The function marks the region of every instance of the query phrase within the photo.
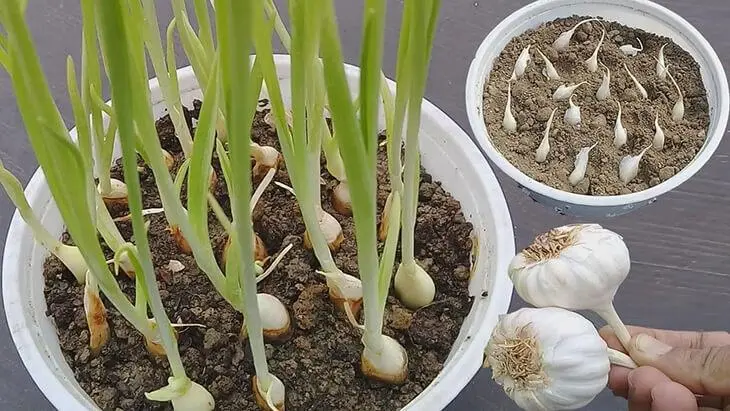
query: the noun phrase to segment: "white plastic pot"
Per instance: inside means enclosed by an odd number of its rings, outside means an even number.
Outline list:
[[[661,195],[670,191],[689,179],[703,167],[717,149],[725,132],[730,105],[727,79],[720,60],[711,46],[693,26],[677,14],[649,0],[538,0],[514,12],[489,33],[478,49],[469,69],[465,91],[466,109],[472,131],[478,144],[492,162],[518,184],[521,189],[536,201],[553,209],[560,214],[568,214],[591,218],[616,216],[628,213],[653,202]],[[710,122],[705,143],[692,162],[670,179],[641,192],[614,196],[591,196],[572,193],[556,189],[532,179],[514,166],[494,147],[488,134],[483,115],[483,91],[494,62],[511,39],[554,19],[570,17],[574,15],[598,16],[670,38],[689,53],[699,63],[710,109]]]
[[[477,148],[459,126],[436,107],[426,101],[423,105],[421,144],[423,166],[460,202],[466,219],[473,224],[478,243],[478,253],[469,289],[474,301],[472,308],[462,327],[443,370],[429,386],[404,409],[415,411],[441,410],[461,391],[481,366],[484,348],[500,314],[506,313],[511,299],[512,285],[507,276],[507,266],[514,253],[514,243],[511,219],[504,197],[497,180]],[[98,409],[78,384],[60,349],[55,328],[46,314],[46,302],[44,297],[43,262],[49,253],[34,241],[31,231],[16,212],[11,223],[4,253],[3,274],[3,295],[8,324],[15,344],[25,366],[38,386],[52,404],[60,410],[91,410]],[[61,236],[63,225],[42,171],[38,170],[33,176],[25,191],[31,206],[51,233]],[[193,99],[203,99],[190,66],[178,71],[183,104],[191,107]],[[275,56],[284,95],[288,98],[290,69],[288,56]],[[153,79],[150,83],[155,115],[160,118],[166,110],[157,81]],[[351,89],[357,87],[359,70],[349,65],[347,71]]]

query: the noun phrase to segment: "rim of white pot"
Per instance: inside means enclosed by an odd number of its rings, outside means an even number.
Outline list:
[[[424,120],[440,126],[442,134],[421,140],[435,140],[422,146],[447,147],[459,154],[459,161],[453,161],[445,173],[456,173],[459,179],[472,186],[450,183],[455,187],[443,186],[467,208],[474,208],[489,215],[475,215],[474,210],[463,210],[466,219],[474,224],[479,250],[469,290],[474,302],[442,371],[424,391],[402,409],[420,411],[441,410],[462,390],[481,367],[484,348],[500,315],[507,312],[512,294],[512,285],[507,276],[507,267],[515,252],[513,231],[509,211],[498,181],[484,158],[469,137],[453,120],[425,99],[422,107]],[[61,354],[55,327],[45,314],[46,306],[43,290],[42,262],[49,253],[34,241],[31,232],[16,210],[11,222],[4,253],[2,283],[5,311],[12,337],[23,363],[37,385],[52,404],[60,410],[98,409],[74,379],[73,373]],[[24,190],[29,202],[45,226],[54,234],[61,234],[63,225],[50,195],[42,170],[38,169]],[[194,98],[203,99],[190,66],[178,70],[183,103],[188,105]],[[149,81],[152,101],[159,106],[155,110],[156,117],[161,117],[163,110],[162,98],[156,78]],[[275,55],[279,78],[288,77],[289,55]],[[448,158],[429,158],[424,155],[423,162],[427,170],[434,164],[443,164]],[[359,72],[356,66],[346,65],[348,78],[355,83]],[[422,132],[429,134],[425,124]]]
[[[479,47],[470,65],[466,82],[465,94],[466,108],[470,126],[478,144],[492,162],[518,184],[533,192],[560,202],[583,206],[609,207],[648,202],[672,190],[692,177],[710,160],[724,136],[730,110],[730,99],[727,79],[721,62],[713,48],[697,29],[676,13],[649,0],[538,0],[519,9],[506,18],[488,34]],[[560,17],[569,17],[573,15],[600,15],[609,20],[619,10],[624,15],[623,24],[667,36],[685,49],[697,60],[708,95],[710,110],[710,125],[707,131],[705,143],[694,159],[674,176],[657,185],[636,193],[610,196],[595,196],[573,193],[556,189],[531,178],[509,162],[491,142],[483,116],[483,92],[485,81],[491,70],[494,61],[506,44],[517,35],[544,22]]]

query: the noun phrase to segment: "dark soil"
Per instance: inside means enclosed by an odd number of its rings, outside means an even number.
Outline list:
[[[416,255],[436,281],[437,293],[434,304],[414,312],[402,307],[396,298],[388,297],[384,332],[398,340],[407,349],[409,360],[409,378],[402,386],[389,386],[366,379],[360,372],[361,336],[330,303],[322,277],[313,272],[319,266],[313,254],[302,246],[304,227],[297,204],[290,193],[273,184],[267,188],[254,213],[255,229],[273,256],[291,242],[294,247],[271,276],[259,284],[259,291],[276,295],[287,307],[294,323],[294,333],[287,342],[265,346],[271,371],[284,381],[287,391],[286,410],[396,410],[405,405],[429,385],[440,371],[471,305],[467,290],[472,227],[461,213],[460,204],[423,172],[416,229]],[[149,236],[161,295],[171,321],[203,324],[206,328],[192,327],[179,330],[179,347],[188,375],[209,390],[215,398],[217,410],[257,410],[251,390],[252,358],[247,344],[238,340],[243,318],[219,295],[191,256],[181,253],[169,234],[164,214],[148,216],[150,223]],[[143,394],[165,385],[169,374],[167,361],[154,358],[145,350],[142,338],[104,298],[112,331],[110,341],[95,358],[90,352],[82,299],[83,289],[59,261],[49,256],[45,269],[48,315],[55,321],[62,350],[81,386],[103,410],[170,410],[172,405],[150,402]],[[341,222],[346,239],[335,256],[340,268],[354,275],[358,273],[352,219],[336,213],[331,206],[328,194],[335,181],[323,170],[323,207]],[[175,155],[179,166],[182,154],[168,116],[156,124],[163,147]],[[275,133],[263,121],[265,111],[257,113],[252,134],[254,141],[279,148]],[[160,202],[151,170],[145,167],[141,172],[146,207],[160,207]],[[382,210],[388,188],[384,147],[379,154],[379,205]],[[211,242],[219,253],[227,235],[210,213]],[[228,213],[229,203],[224,183],[219,183],[215,195]],[[123,275],[118,278],[124,291],[133,299],[134,282]],[[173,274],[167,266],[171,259],[183,262],[185,270]],[[126,239],[131,238],[131,226],[121,221],[118,226]],[[289,185],[286,169],[280,169],[275,180]],[[121,167],[116,165],[112,177],[122,179]],[[196,101],[195,110],[187,115],[197,116],[201,103]],[[214,166],[221,177],[218,163],[214,158]]]
[[[490,138],[505,158],[531,178],[561,190],[598,196],[625,194],[644,190],[670,178],[690,163],[704,144],[709,120],[708,103],[698,64],[686,51],[667,38],[609,21],[602,21],[607,33],[597,58],[611,71],[610,98],[601,102],[594,97],[602,82],[605,69],[599,64],[598,72],[590,73],[583,62],[592,55],[602,36],[602,25],[597,22],[585,23],[577,29],[567,50],[558,52],[552,48],[553,41],[562,33],[588,17],[575,16],[546,23],[511,40],[495,62],[484,91],[484,112]],[[636,155],[651,143],[655,133],[654,122],[657,112],[666,140],[663,151],[649,149],[643,158],[638,176],[627,184],[620,181],[618,173],[620,159],[627,155]],[[524,76],[512,82],[512,111],[518,125],[517,133],[508,133],[502,127],[509,79],[518,56],[530,44],[531,59]],[[563,118],[569,102],[553,102],[552,93],[562,84],[588,82],[577,89],[572,100],[581,108],[581,125],[574,127],[565,123]],[[656,74],[656,59],[661,46],[667,42],[664,53],[670,71],[684,94],[685,118],[675,123],[670,116],[678,97],[676,89],[668,76],[662,81]],[[575,157],[581,148],[597,143],[591,152],[585,180],[575,186],[570,185],[568,177],[574,168]],[[557,108],[549,140],[551,148],[546,162],[535,162],[535,152],[543,137],[547,121],[554,108]],[[617,150],[613,145],[614,127],[618,111],[618,101],[622,107],[622,121],[628,132],[628,143]],[[543,52],[556,68],[562,80],[549,80],[541,74],[545,65],[537,49]],[[634,57],[626,57],[618,48],[628,43],[639,49],[638,36],[645,48]],[[642,98],[624,67],[624,63],[648,92],[648,101]]]

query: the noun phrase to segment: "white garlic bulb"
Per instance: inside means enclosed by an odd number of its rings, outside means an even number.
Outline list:
[[[652,143],[653,148],[659,151],[663,150],[664,145],[665,141],[665,135],[662,129],[659,124],[659,113],[657,112],[654,125],[655,125],[655,134]]]
[[[552,47],[557,51],[563,51],[567,49],[570,43],[572,37],[579,26],[585,23],[600,20],[596,18],[591,18],[579,22],[569,30],[564,32],[560,34],[558,38],[553,42]]]
[[[620,102],[618,102],[619,109],[614,129],[614,138],[613,143],[616,148],[619,148],[624,145],[627,141],[627,132],[626,128],[622,125],[622,110]]]
[[[597,91],[596,96],[597,100],[601,101],[610,98],[610,79],[611,75],[610,71],[607,66],[602,63],[601,64],[605,69],[606,71],[603,76],[602,84]]]
[[[627,63],[624,63],[624,67],[627,72],[632,80],[634,84],[639,91],[641,95],[644,99],[648,98],[648,94],[646,90],[640,83],[638,80],[628,68],[626,64]]]
[[[672,112],[672,117],[673,121],[678,122],[682,120],[684,116],[685,110],[683,94],[672,74],[667,71],[667,75],[668,74],[678,93],[678,99],[673,107]]]
[[[658,77],[662,80],[666,79],[668,69],[665,61],[664,50],[668,43],[662,45],[659,51],[656,66],[656,73]]]
[[[569,181],[572,186],[574,186],[581,182],[584,179],[586,171],[589,158],[590,151],[595,148],[598,143],[596,143],[589,147],[585,147],[580,149],[576,157],[574,164],[574,169],[571,173],[569,177]]]
[[[524,48],[518,57],[513,70],[512,76],[509,80],[515,80],[523,76],[528,64],[531,59],[529,52],[531,45],[528,45],[525,49]]]
[[[574,104],[572,98],[573,98],[572,94],[569,100],[569,107],[566,111],[564,117],[564,121],[568,124],[572,126],[576,126],[580,124],[581,120],[581,114],[580,107]]]
[[[588,59],[584,61],[584,63],[590,72],[596,72],[598,69],[598,54],[604,40],[606,32],[605,29],[602,32],[601,38],[597,46],[592,55]]]
[[[560,80],[560,76],[552,63],[539,49],[536,49],[539,54],[543,60],[545,67],[542,72],[545,77],[550,80]]]
[[[552,112],[550,117],[546,125],[546,128],[544,132],[543,138],[536,152],[535,157],[536,162],[540,163],[545,161],[549,152],[550,148],[549,141],[550,130],[554,117],[557,107]]]
[[[642,43],[640,39],[637,38],[635,39],[639,42],[640,48],[636,48],[632,45],[628,44],[620,47],[619,48],[622,53],[627,56],[634,56],[639,52],[643,51],[644,48]]]
[[[502,123],[504,129],[508,132],[515,132],[517,129],[517,123],[515,118],[512,113],[511,106],[511,82],[508,82],[508,87],[507,100]]]
[[[619,177],[623,183],[627,184],[635,178],[638,174],[640,164],[641,160],[648,149],[652,147],[651,145],[644,149],[636,156],[627,155],[621,159],[619,166]]]
[[[613,299],[619,287],[628,274],[630,267],[629,252],[621,236],[596,224],[578,224],[558,227],[536,237],[532,244],[517,254],[510,263],[508,274],[514,285],[516,291],[523,300],[537,307],[553,306],[573,310],[593,310],[611,325],[622,343],[628,344],[630,335],[616,313],[613,304]]]
[[[610,367],[610,362],[607,345],[590,321],[578,314],[556,307],[543,308],[523,308],[500,317],[485,351],[484,366],[492,369],[492,377],[519,407],[528,411],[552,411],[577,409],[587,405],[607,386]]]
[[[558,101],[564,101],[568,100],[578,87],[582,85],[588,83],[585,81],[580,83],[569,86],[564,84],[559,86],[553,94],[553,100]]]

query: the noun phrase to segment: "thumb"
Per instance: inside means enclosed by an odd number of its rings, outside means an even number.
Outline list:
[[[632,338],[628,348],[631,357],[640,365],[652,366],[662,372],[674,381],[685,386],[697,394],[704,395],[725,396],[730,395],[730,346],[714,347],[706,347],[701,349],[672,347],[646,334],[640,334]]]

